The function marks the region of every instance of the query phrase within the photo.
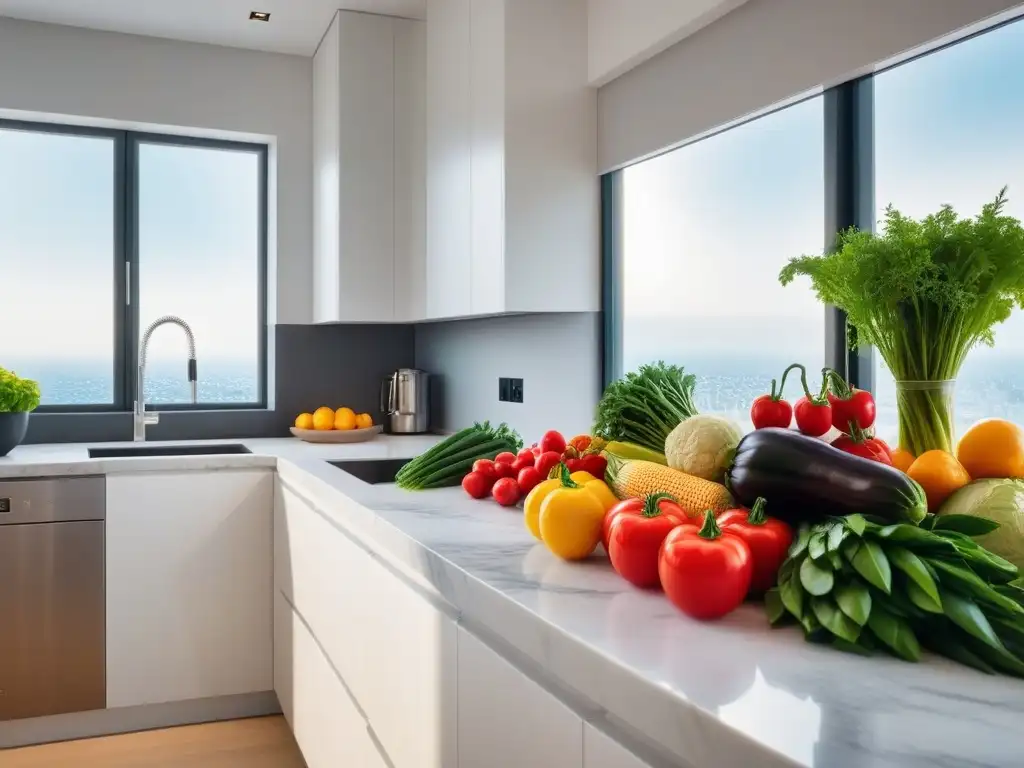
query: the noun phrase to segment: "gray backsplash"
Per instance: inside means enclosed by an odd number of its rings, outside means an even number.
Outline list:
[[[528,443],[537,440],[544,431],[554,428],[571,433],[587,432],[592,423],[594,409],[601,390],[601,313],[558,313],[498,317],[423,324],[415,327],[415,365],[433,374],[431,415],[434,429],[453,432],[476,421],[507,422],[520,432]],[[524,403],[498,402],[498,377],[524,378]]]

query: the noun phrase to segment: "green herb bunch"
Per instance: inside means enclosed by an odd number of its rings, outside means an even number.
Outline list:
[[[993,345],[993,327],[1007,319],[1015,306],[1024,308],[1024,229],[1019,220],[1003,213],[1007,200],[1005,187],[974,219],[960,219],[949,205],[919,221],[904,216],[890,205],[886,210],[884,232],[878,235],[852,228],[839,234],[836,251],[820,256],[804,256],[790,260],[780,273],[779,280],[785,286],[801,274],[809,277],[820,300],[843,309],[855,330],[850,343],[875,345],[897,381],[945,381],[955,379],[969,351],[977,344]],[[900,445],[916,455],[931,449],[952,450],[952,423],[948,395],[934,388],[900,394]]]
[[[660,453],[665,451],[665,438],[680,422],[698,413],[692,399],[696,378],[681,367],[658,362],[644,365],[608,386],[597,406],[594,434],[604,439],[629,442],[643,446]]]
[[[38,407],[40,400],[40,390],[37,382],[19,377],[13,372],[0,367],[0,413],[31,411]]]
[[[1019,587],[1017,567],[977,544],[972,538],[992,531],[999,525],[986,519],[962,515],[929,516],[920,527],[904,523],[888,525],[858,514],[802,526],[779,573],[779,586],[766,593],[765,606],[772,624],[795,619],[803,628],[809,641],[829,643],[840,649],[865,654],[881,649],[907,661],[918,661],[922,645],[938,653],[989,673],[1000,672],[1024,678],[1024,590]]]

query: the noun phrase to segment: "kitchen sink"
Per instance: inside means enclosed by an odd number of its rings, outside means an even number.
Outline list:
[[[328,463],[344,471],[369,484],[383,484],[395,482],[396,473],[411,459],[380,459],[378,460],[350,460],[332,461]]]
[[[228,454],[251,454],[250,450],[242,444],[219,444],[217,445],[148,445],[89,448],[88,452],[89,458],[141,457],[217,455]]]

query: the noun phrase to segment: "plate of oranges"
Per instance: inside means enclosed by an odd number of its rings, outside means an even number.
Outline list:
[[[382,431],[382,426],[374,424],[369,413],[357,413],[349,407],[342,407],[335,410],[324,405],[311,413],[303,413],[299,415],[290,431],[296,437],[309,443],[349,443],[370,440]]]

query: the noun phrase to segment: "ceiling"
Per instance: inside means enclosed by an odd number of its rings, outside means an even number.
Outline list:
[[[426,0],[0,0],[0,16],[89,28],[309,56],[313,54],[335,11],[341,9],[424,19]],[[271,12],[270,22],[249,21],[248,16],[252,10]]]

